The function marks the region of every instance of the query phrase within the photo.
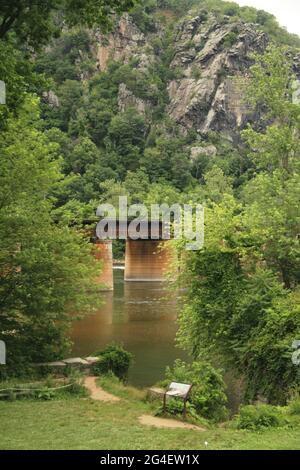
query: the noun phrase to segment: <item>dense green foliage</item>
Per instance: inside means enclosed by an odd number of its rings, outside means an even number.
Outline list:
[[[150,31],[154,28],[153,18],[153,14],[158,8],[164,11],[171,11],[174,15],[181,16],[185,15],[190,9],[194,12],[199,12],[204,19],[209,13],[213,13],[221,22],[226,15],[234,22],[238,20],[256,24],[259,28],[268,33],[270,37],[280,44],[287,44],[293,46],[300,46],[299,36],[288,33],[283,27],[279,26],[278,22],[273,15],[263,10],[259,10],[249,6],[240,6],[234,2],[218,0],[145,0],[141,4],[137,4],[132,11],[132,15],[142,31]]]
[[[112,17],[114,13],[121,13],[126,11],[134,5],[134,0],[46,0],[35,2],[28,0],[2,0],[0,7],[0,39],[6,39],[9,34],[15,35],[20,42],[24,42],[31,46],[36,47],[47,43],[51,37],[60,33],[64,24],[71,26],[82,24],[91,27],[95,25],[100,26],[102,30],[106,30],[112,26]]]
[[[299,47],[299,39],[279,27],[274,17],[266,12],[218,0],[149,0],[139,3],[128,1],[104,1],[51,0],[30,5],[27,0],[2,3],[0,7],[0,75],[7,85],[7,104],[0,107],[0,148],[1,152],[0,187],[0,293],[1,335],[8,344],[9,366],[16,371],[31,362],[57,358],[68,349],[67,329],[76,312],[90,311],[96,306],[98,297],[93,280],[97,271],[90,255],[91,247],[78,230],[84,220],[94,215],[98,202],[116,202],[119,195],[127,195],[132,203],[206,202],[206,242],[204,250],[183,257],[180,284],[187,287],[185,306],[180,317],[179,342],[197,358],[221,359],[245,378],[247,399],[252,400],[262,393],[271,403],[285,402],[300,382],[299,369],[291,361],[291,345],[300,335],[299,304],[299,198],[300,194],[299,163],[300,107],[292,101],[293,66],[291,49],[270,47],[264,55],[256,57],[249,93],[249,101],[265,110],[265,118],[260,128],[250,127],[242,133],[243,144],[236,146],[218,132],[201,137],[193,128],[185,136],[168,115],[169,96],[167,89],[170,81],[180,76],[181,70],[171,70],[177,21],[186,15],[191,7],[205,22],[212,12],[221,23],[242,21],[254,23],[277,43]],[[126,62],[108,62],[106,71],[98,71],[95,56],[95,30],[84,29],[84,25],[100,27],[102,33],[112,27],[112,11],[119,13],[134,5],[131,14],[138,27],[149,36],[157,61],[139,68],[141,58],[137,56]],[[118,101],[121,84],[137,100],[143,100],[144,111],[140,112],[133,106],[121,111]],[[212,144],[218,149],[215,156],[190,159],[190,147]],[[221,47],[228,48],[236,41],[236,34],[231,33]],[[155,21],[164,22],[164,34],[156,36]],[[62,28],[62,22],[72,28]],[[191,72],[197,79],[197,69]]]
[[[188,401],[197,414],[212,421],[219,422],[223,420],[227,417],[227,408],[226,410],[227,398],[225,392],[225,385],[222,376],[222,371],[215,369],[209,364],[205,362],[195,362],[188,364],[180,360],[176,360],[173,367],[168,367],[165,374],[166,379],[163,383],[164,386],[168,386],[172,382],[192,384],[193,386],[189,396]],[[181,410],[182,400],[178,400],[178,403],[171,403],[167,410],[176,414]]]
[[[299,281],[299,205],[300,191],[299,166],[299,144],[300,106],[291,100],[293,76],[291,63],[284,54],[284,50],[270,47],[262,57],[257,57],[257,63],[252,69],[253,86],[248,89],[253,102],[264,103],[270,124],[264,132],[258,132],[251,127],[242,134],[249,147],[249,156],[254,161],[256,170],[253,178],[241,188],[239,199],[226,190],[217,202],[213,197],[206,210],[206,244],[204,250],[186,257],[181,282],[187,283],[188,289],[185,308],[181,315],[179,341],[196,356],[208,354],[220,357],[245,376],[247,399],[254,399],[260,393],[273,403],[285,402],[291,391],[300,387],[300,371],[291,360],[292,342],[300,336]]]
[[[127,377],[130,365],[132,364],[133,358],[132,354],[127,351],[120,345],[114,343],[109,345],[102,351],[95,353],[100,359],[99,363],[95,364],[93,369],[95,374],[107,374],[112,373],[121,380],[125,381]]]
[[[92,247],[84,233],[67,225],[72,213],[77,210],[77,223],[82,227],[83,213],[80,206],[71,202],[72,210],[67,208],[65,187],[70,183],[64,177],[63,171],[66,164],[62,155],[62,143],[69,144],[59,129],[46,129],[45,122],[40,120],[40,102],[36,95],[46,89],[48,81],[34,65],[33,49],[48,41],[56,28],[55,11],[64,12],[64,19],[70,24],[80,21],[93,25],[95,20],[103,26],[108,25],[111,8],[122,11],[133,3],[127,1],[113,2],[48,1],[36,3],[21,1],[1,2],[0,11],[0,74],[6,85],[7,92],[6,103],[0,105],[0,151],[1,155],[0,180],[0,338],[5,341],[7,349],[7,365],[1,368],[1,375],[26,374],[33,363],[59,359],[70,350],[69,329],[74,318],[97,309],[100,298],[96,278],[99,273],[99,268],[92,254]],[[65,90],[65,101],[73,99],[69,92],[80,95],[80,85],[76,81],[74,88]],[[74,153],[74,160],[78,162],[80,150]],[[72,110],[66,106],[65,115],[72,114]],[[71,39],[68,46],[70,52],[74,45]],[[84,33],[81,42],[86,40]],[[82,145],[90,145],[84,141]]]
[[[289,414],[292,415],[300,415],[300,398],[299,393],[296,393],[296,394],[289,403]]]
[[[56,194],[58,206],[67,204],[69,219],[76,219],[80,214],[91,215],[100,201],[109,200],[112,195],[126,194],[136,202],[144,202],[146,193],[152,193],[151,202],[155,202],[165,187],[174,192],[178,201],[178,190],[183,194],[179,199],[186,200],[185,194],[195,193],[195,199],[201,199],[208,192],[199,190],[198,182],[205,183],[209,178],[220,181],[224,176],[232,178],[233,187],[237,188],[251,177],[254,165],[242,148],[236,149],[219,135],[208,135],[208,143],[213,142],[218,148],[218,156],[210,158],[202,156],[190,162],[190,145],[200,139],[193,130],[186,136],[180,136],[177,125],[169,119],[166,108],[168,101],[167,85],[180,71],[172,70],[169,66],[174,54],[175,17],[184,15],[192,7],[205,17],[209,11],[221,20],[226,14],[235,22],[238,18],[261,25],[264,31],[271,31],[277,42],[297,43],[296,38],[279,28],[273,16],[249,7],[241,7],[230,2],[189,0],[180,2],[148,0],[136,5],[131,11],[132,18],[141,30],[147,34],[156,30],[155,21],[166,21],[164,35],[151,38],[151,44],[160,60],[145,67],[139,67],[140,58],[136,56],[128,63],[117,62],[109,63],[106,71],[96,71],[94,52],[94,35],[78,27],[65,33],[53,43],[51,49],[40,54],[35,62],[35,72],[52,78],[48,86],[57,97],[53,104],[48,98],[43,100],[42,108],[45,127],[51,134],[51,138],[57,142],[64,157],[64,172],[67,178],[61,194]],[[118,105],[119,88],[121,84],[138,99],[142,99],[146,106],[145,113],[140,113],[134,108],[120,112]],[[128,172],[136,174],[136,184],[127,184]],[[229,47],[236,38],[228,37],[223,47]],[[138,182],[139,177],[148,191],[141,191],[142,184]],[[217,178],[215,164],[222,171]],[[166,16],[162,16],[165,11],[174,13]],[[57,215],[62,215],[58,208]]]
[[[236,420],[236,424],[238,429],[245,429],[254,431],[261,430],[272,427],[279,427],[283,425],[287,422],[284,418],[281,410],[275,407],[268,405],[261,405],[257,406],[250,405],[246,406],[242,406],[240,410],[239,414]]]
[[[195,193],[195,198],[200,199],[207,192],[199,191],[198,182],[206,182],[215,165],[222,170],[218,180],[225,176],[231,177],[234,188],[238,187],[252,175],[253,164],[242,149],[235,149],[219,135],[208,136],[208,141],[218,146],[218,157],[209,158],[201,157],[190,162],[190,145],[199,139],[193,130],[186,136],[180,136],[177,125],[169,119],[166,108],[168,101],[167,85],[180,71],[172,70],[169,66],[174,54],[175,15],[183,16],[192,6],[205,17],[209,11],[221,20],[224,15],[229,15],[234,22],[238,18],[260,24],[263,29],[282,33],[273,16],[248,7],[242,8],[229,2],[188,0],[180,2],[148,0],[136,5],[131,11],[132,18],[140,29],[148,34],[156,30],[155,21],[166,21],[164,35],[151,38],[151,44],[160,60],[146,67],[139,67],[140,58],[136,55],[126,64],[120,62],[108,63],[107,71],[97,72],[93,58],[94,35],[78,27],[64,33],[47,51],[40,54],[35,63],[35,72],[51,77],[52,82],[48,86],[57,97],[54,103],[45,98],[42,106],[45,128],[51,132],[51,136],[59,145],[64,157],[64,173],[68,177],[61,194],[57,195],[58,205],[67,204],[69,218],[76,218],[80,214],[91,215],[100,201],[109,200],[113,192],[116,198],[119,194],[126,194],[136,202],[144,202],[146,194],[151,192],[156,198],[150,202],[156,202],[164,187],[174,191],[183,193],[180,199],[185,200],[185,194]],[[119,88],[121,84],[138,99],[142,99],[146,107],[144,114],[133,108],[120,113],[118,105]],[[136,184],[126,184],[130,173],[136,173]],[[291,43],[293,37],[287,33],[280,35],[281,40]],[[236,37],[228,37],[224,47],[229,47]],[[147,191],[141,191],[142,184],[137,180],[141,177]],[[164,11],[173,12],[166,20],[163,16]],[[61,216],[59,208],[56,215]]]
[[[170,74],[168,67],[171,55],[167,53],[161,64],[143,71],[136,68],[138,64],[133,62],[127,65],[120,63],[110,63],[107,70],[101,73],[92,70],[90,56],[92,49],[85,47],[93,41],[82,30],[69,32],[58,40],[50,52],[40,55],[36,62],[36,72],[52,76],[53,81],[51,88],[57,96],[59,107],[43,102],[43,116],[45,125],[54,140],[60,145],[64,158],[64,173],[70,177],[60,197],[62,201],[76,200],[81,203],[95,207],[100,200],[109,198],[106,181],[110,190],[112,180],[119,184],[123,181],[126,187],[125,193],[136,198],[136,194],[140,191],[141,183],[137,181],[138,187],[128,187],[126,180],[131,172],[142,172],[150,188],[154,184],[171,185],[174,189],[184,190],[193,180],[192,169],[190,165],[188,144],[192,141],[190,136],[182,137],[178,136],[176,127],[164,113],[167,102],[166,84]],[[136,108],[130,108],[123,112],[119,112],[118,105],[119,84],[125,84],[128,90],[138,98],[145,100],[149,104],[146,116],[137,112]],[[167,50],[171,43],[171,37],[167,34],[160,47]],[[89,78],[88,83],[82,82],[81,77],[86,74]],[[78,54],[79,49],[85,58]],[[149,119],[153,125],[150,129]]]
[[[52,188],[59,185],[62,176],[59,170],[60,162],[57,152],[57,146],[49,141],[45,135],[39,131],[38,103],[28,97],[17,119],[8,119],[6,131],[1,133],[0,142],[1,160],[0,189],[0,264],[1,268],[0,285],[1,300],[0,304],[1,326],[1,338],[6,342],[8,353],[7,372],[16,369],[19,373],[33,362],[37,362],[59,358],[68,350],[69,342],[67,334],[70,324],[77,312],[89,311],[97,306],[98,302],[97,288],[93,281],[97,273],[96,265],[91,256],[91,248],[84,237],[64,225],[54,224],[51,212],[53,207]],[[1,372],[5,373],[6,369],[1,368]]]

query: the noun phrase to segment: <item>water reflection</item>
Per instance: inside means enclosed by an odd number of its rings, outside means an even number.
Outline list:
[[[122,342],[126,348],[134,354],[135,362],[130,372],[129,382],[137,386],[150,386],[163,377],[166,366],[172,364],[176,357],[186,358],[183,352],[175,347],[174,340],[177,328],[176,321],[178,306],[176,295],[167,292],[163,283],[124,282],[124,270],[114,270],[114,292],[103,293],[104,303],[100,311],[95,315],[87,317],[74,325],[72,336],[75,343],[73,353],[80,356],[84,356],[103,348],[112,341]]]

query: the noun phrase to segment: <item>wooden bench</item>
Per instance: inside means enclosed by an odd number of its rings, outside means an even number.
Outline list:
[[[183,414],[185,418],[186,416],[186,405],[192,386],[191,384],[187,384],[172,382],[169,386],[167,390],[164,394],[163,403],[163,410],[165,411],[166,409],[167,397],[179,398],[183,399],[184,405]]]

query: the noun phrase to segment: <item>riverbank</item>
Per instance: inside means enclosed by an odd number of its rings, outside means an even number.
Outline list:
[[[300,416],[295,416],[293,427],[274,428],[259,432],[236,430],[223,427],[214,427],[201,432],[191,429],[161,429],[145,425],[140,422],[139,417],[146,414],[153,414],[154,410],[153,405],[144,401],[144,392],[130,387],[126,388],[119,384],[111,384],[101,381],[102,387],[107,391],[121,398],[120,402],[102,402],[87,398],[54,399],[50,401],[42,401],[26,400],[10,402],[0,402],[1,427],[6,431],[1,435],[0,449],[46,449],[95,450],[108,449],[115,450],[119,449],[126,450],[148,449],[159,450],[172,449],[185,450],[192,449],[203,450],[207,449],[214,450],[229,449],[236,450],[260,449],[275,450],[300,450]]]

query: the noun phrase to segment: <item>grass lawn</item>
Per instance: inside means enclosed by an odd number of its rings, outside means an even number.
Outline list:
[[[215,428],[202,432],[192,430],[172,429],[160,429],[144,426],[138,423],[138,417],[143,414],[151,412],[151,405],[141,401],[141,392],[128,389],[124,390],[121,386],[104,384],[106,389],[122,397],[122,401],[115,403],[105,403],[93,401],[89,398],[70,398],[65,400],[37,401],[26,400],[10,402],[0,402],[1,439],[0,444],[0,449],[90,449],[133,450],[138,449],[169,450],[176,449],[181,450],[190,449],[205,450],[205,441],[208,441],[208,449],[238,449],[242,450],[251,449],[289,449],[300,450],[300,417],[295,418],[295,427],[267,430],[260,433],[220,428]]]

